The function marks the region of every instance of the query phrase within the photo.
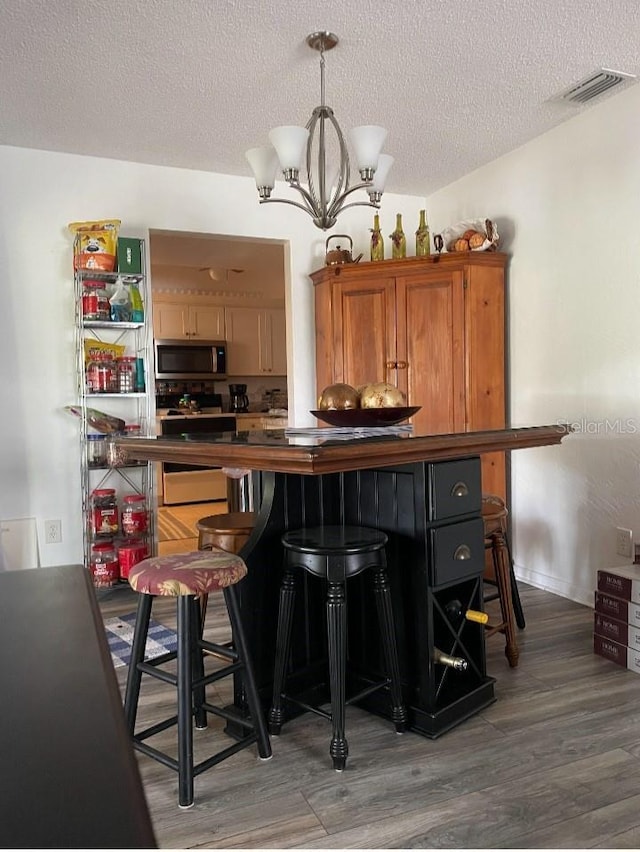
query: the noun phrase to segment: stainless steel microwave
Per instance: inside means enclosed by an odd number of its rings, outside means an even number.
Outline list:
[[[163,380],[208,380],[225,379],[227,366],[226,359],[226,342],[220,341],[155,340],[155,371],[156,379]]]

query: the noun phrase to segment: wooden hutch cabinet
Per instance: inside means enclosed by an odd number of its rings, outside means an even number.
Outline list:
[[[462,252],[403,259],[324,267],[311,274],[315,289],[316,371],[318,392],[330,383],[343,382],[356,386],[375,381],[389,381],[406,392],[408,404],[423,407],[412,419],[417,431],[437,434],[504,427],[506,423],[505,288],[506,254],[495,252]],[[483,490],[506,497],[506,473],[504,453],[491,453],[482,457]]]

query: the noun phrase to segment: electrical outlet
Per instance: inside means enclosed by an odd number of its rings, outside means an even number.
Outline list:
[[[632,558],[633,554],[632,545],[632,537],[633,535],[631,530],[623,528],[616,528],[616,554],[623,557]]]
[[[45,532],[45,544],[54,544],[62,542],[61,520],[48,520],[44,522]]]

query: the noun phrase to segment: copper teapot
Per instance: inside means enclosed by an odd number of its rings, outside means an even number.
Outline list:
[[[358,255],[355,259],[352,257],[353,241],[351,237],[347,235],[332,235],[327,238],[325,246],[326,248],[325,265],[335,265],[353,263],[359,262],[363,255]],[[350,245],[350,249],[341,249],[339,244],[333,249],[329,251],[329,241],[333,239],[345,239],[349,241]]]

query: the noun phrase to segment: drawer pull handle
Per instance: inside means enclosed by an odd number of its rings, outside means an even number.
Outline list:
[[[458,561],[465,561],[471,559],[471,552],[470,548],[466,545],[461,545],[454,551],[454,559]]]
[[[452,496],[457,497],[465,497],[469,495],[469,490],[467,484],[459,480],[453,487],[451,492]]]

